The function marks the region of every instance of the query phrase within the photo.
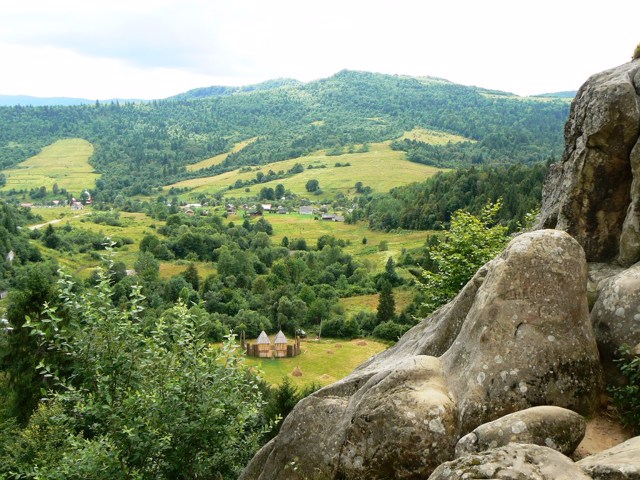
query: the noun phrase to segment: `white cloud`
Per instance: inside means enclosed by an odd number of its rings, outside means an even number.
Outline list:
[[[636,26],[640,5],[630,0],[611,0],[605,5],[593,0],[560,2],[547,0],[526,4],[503,0],[450,0],[446,2],[403,0],[326,0],[322,2],[303,2],[291,0],[114,0],[103,2],[37,0],[0,5],[0,55],[14,66],[0,75],[0,94],[14,93],[100,97],[154,97],[170,95],[189,88],[218,84],[239,85],[283,76],[306,80],[328,76],[344,68],[421,76],[438,76],[458,82],[528,94],[577,88],[592,73],[627,61],[639,39]]]

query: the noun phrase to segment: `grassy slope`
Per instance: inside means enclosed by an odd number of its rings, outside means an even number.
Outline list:
[[[126,237],[134,240],[134,244],[124,246],[114,251],[113,256],[114,261],[123,261],[129,270],[133,267],[139,252],[139,244],[146,234],[157,234],[151,225],[159,225],[163,222],[156,221],[142,213],[133,213],[121,212],[120,219],[122,226],[99,225],[90,221],[87,216],[91,213],[90,207],[80,212],[73,212],[66,208],[32,208],[33,212],[40,215],[45,222],[57,219],[62,220],[54,224],[55,228],[63,227],[68,223],[74,227],[94,232],[101,232],[105,235],[114,238]],[[100,264],[99,260],[92,258],[90,254],[68,254],[40,246],[41,250],[54,258],[71,273],[84,278],[88,277],[93,269]],[[160,263],[160,276],[166,279],[185,271],[189,262],[183,261]],[[210,263],[196,262],[201,279],[215,272],[214,265]]]
[[[248,365],[255,366],[264,373],[264,380],[273,385],[281,383],[283,377],[288,376],[293,383],[299,386],[316,382],[324,386],[332,383],[350,374],[357,366],[370,357],[386,349],[388,345],[370,340],[344,340],[324,339],[319,341],[308,339],[301,342],[302,354],[295,358],[272,359],[261,359],[248,357],[244,360]],[[297,366],[303,374],[300,378],[290,375]],[[255,343],[255,339],[250,339],[250,343]]]
[[[217,165],[223,162],[227,158],[230,153],[238,152],[257,139],[257,137],[255,137],[238,143],[234,145],[230,152],[225,153],[217,155],[208,159],[203,160],[194,164],[189,165],[186,167],[187,171],[195,171]]]
[[[38,188],[44,185],[50,192],[55,182],[59,188],[65,188],[69,191],[78,195],[83,189],[92,189],[95,185],[95,180],[99,177],[88,162],[94,150],[92,145],[84,139],[71,139],[59,140],[43,149],[40,153],[21,163],[15,168],[3,171],[7,177],[7,183],[1,190]]]
[[[257,168],[250,172],[241,173],[236,170],[212,177],[208,177],[186,180],[166,187],[189,188],[193,190],[181,197],[186,200],[193,200],[201,193],[213,194],[219,192],[225,192],[230,196],[239,198],[253,196],[263,187],[274,187],[280,183],[297,195],[305,196],[309,195],[305,188],[306,182],[311,179],[317,179],[324,193],[322,197],[334,197],[338,192],[347,195],[354,193],[354,184],[359,181],[379,192],[385,192],[396,186],[424,180],[437,173],[439,169],[407,161],[404,152],[391,150],[388,142],[370,145],[370,152],[346,154],[338,156],[326,156],[323,151],[312,155],[270,164]],[[287,171],[297,163],[301,163],[306,167],[310,165],[327,167],[307,169],[302,173],[286,178],[253,186],[248,194],[244,188],[228,190],[228,187],[232,185],[239,179],[244,181],[254,179],[258,170],[266,174],[270,170],[277,172],[281,170]],[[351,163],[349,167],[335,167],[336,163]]]

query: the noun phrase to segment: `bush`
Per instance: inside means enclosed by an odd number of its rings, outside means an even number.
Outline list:
[[[379,324],[373,331],[372,335],[377,338],[384,340],[391,341],[395,342],[407,331],[412,327],[409,325],[405,325],[399,324],[393,321],[388,321]]]
[[[628,426],[634,429],[636,434],[640,434],[640,355],[633,355],[627,346],[620,349],[620,357],[616,362],[620,370],[628,381],[627,385],[616,387],[613,386],[608,388],[609,392],[612,396],[613,400],[624,423]]]

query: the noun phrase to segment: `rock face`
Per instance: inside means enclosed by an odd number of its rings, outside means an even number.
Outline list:
[[[586,423],[583,417],[573,411],[559,407],[549,406],[540,406],[527,409],[507,415],[496,420],[482,425],[460,439],[455,450],[456,457],[479,452],[506,445],[510,443],[533,444],[552,448],[566,455],[571,454],[582,440],[586,430]]]
[[[506,446],[486,451],[479,454],[467,455],[440,465],[427,480],[495,479],[522,480],[526,479],[547,480],[592,480],[586,474],[567,457],[552,449],[536,445],[512,443]]]
[[[583,469],[583,471],[589,475],[595,480],[640,480],[640,437],[636,437],[612,448],[581,460],[576,464]]]
[[[640,342],[640,263],[612,277],[605,283],[591,312],[591,318],[602,359],[603,365],[607,373],[608,378],[613,380],[619,374],[613,360],[617,356],[616,352],[623,345],[627,345],[633,350]]]
[[[600,387],[600,370],[597,350],[589,318],[586,293],[586,265],[583,251],[577,242],[564,232],[544,230],[517,236],[502,254],[482,268],[456,299],[407,333],[397,345],[363,365],[347,378],[317,392],[298,404],[284,423],[279,434],[255,456],[240,478],[266,480],[277,479],[286,470],[288,479],[318,478],[337,479],[424,479],[441,463],[452,458],[457,439],[482,424],[516,411],[537,405],[553,404],[588,414],[595,408]]]
[[[538,228],[556,228],[570,233],[584,248],[588,261],[599,262],[617,259],[622,266],[629,266],[640,260],[640,114],[640,59],[592,76],[580,89],[572,105],[569,119],[565,127],[565,150],[561,162],[552,167],[544,189],[541,213],[538,219]]]
[[[459,433],[464,434],[481,424],[509,413],[536,405],[558,405],[583,413],[593,411],[600,373],[598,353],[590,322],[586,294],[586,265],[582,249],[568,234],[554,230],[544,230],[522,235],[513,240],[502,253],[487,266],[488,271],[461,330],[451,348],[441,357],[450,388],[457,402],[459,419]]]

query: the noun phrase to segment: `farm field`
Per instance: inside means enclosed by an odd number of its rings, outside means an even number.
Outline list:
[[[28,190],[45,186],[49,193],[56,182],[60,189],[65,188],[72,194],[79,196],[83,190],[94,188],[96,180],[99,176],[88,162],[94,151],[93,145],[85,140],[77,138],[60,140],[42,149],[40,153],[19,164],[14,168],[3,171],[7,178],[7,184],[0,190],[23,189]]]
[[[245,363],[262,371],[265,381],[272,385],[279,385],[284,377],[288,377],[297,387],[314,383],[324,386],[335,382],[348,375],[359,365],[372,356],[386,349],[388,345],[368,339],[343,340],[329,339],[316,340],[310,339],[301,341],[302,354],[293,358],[267,359],[261,359],[253,357],[245,357]],[[291,375],[296,367],[302,372],[302,376],[295,376]],[[256,341],[252,338],[251,343]]]
[[[401,136],[399,140],[403,140],[405,139],[418,141],[429,144],[436,145],[444,145],[450,143],[454,143],[469,142],[476,143],[477,141],[466,137],[441,131],[421,128],[415,128]]]
[[[353,194],[355,182],[361,182],[366,186],[370,186],[379,192],[386,192],[396,186],[425,180],[442,169],[406,161],[404,152],[391,150],[389,142],[371,144],[369,152],[357,153],[348,153],[337,156],[327,156],[325,152],[255,167],[250,172],[231,171],[216,176],[191,179],[166,186],[166,188],[190,188],[189,192],[178,196],[182,200],[195,201],[200,193],[211,195],[221,192],[236,198],[245,198],[257,195],[260,189],[267,187],[273,188],[280,183],[293,193],[300,196],[310,196],[305,187],[307,181],[314,179],[318,180],[323,193],[321,198],[333,198],[338,194],[348,195]],[[250,192],[245,192],[245,187],[237,189],[228,189],[238,180],[245,181],[254,179],[259,171],[265,174],[270,170],[277,172],[281,170],[286,171],[298,163],[306,167],[303,172],[290,177],[250,186]],[[349,166],[335,167],[336,163],[349,163]]]

